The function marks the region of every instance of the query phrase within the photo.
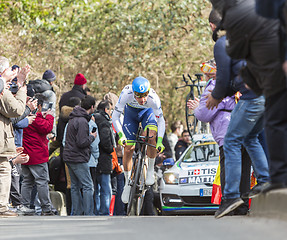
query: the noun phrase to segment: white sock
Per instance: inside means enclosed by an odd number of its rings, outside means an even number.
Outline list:
[[[131,170],[129,171],[124,171],[125,181],[125,185],[129,185],[128,184],[131,174]]]
[[[152,171],[153,172],[154,171],[155,159],[156,158],[149,158],[148,156],[148,167],[147,171]]]

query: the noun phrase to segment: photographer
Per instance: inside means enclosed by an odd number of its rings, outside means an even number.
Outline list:
[[[24,113],[21,117],[15,118],[11,118],[11,120],[13,127],[15,139],[15,144],[17,148],[22,148],[23,134],[23,129],[27,127],[36,119],[36,115],[32,114],[37,108],[37,100],[34,96],[34,91],[31,86],[32,85],[27,84],[27,92],[26,107]],[[12,166],[11,177],[10,202],[11,202],[13,207],[14,207],[18,214],[23,215],[34,215],[34,210],[28,208],[22,205],[22,197],[20,193],[20,176],[22,171],[21,168],[21,164],[16,163]],[[18,89],[18,87],[16,91],[12,88],[12,93],[16,93]],[[17,77],[16,80],[17,83]],[[11,86],[10,89],[11,92]]]
[[[46,99],[41,95],[36,94],[38,101],[38,110],[36,114],[36,117],[33,123],[23,130],[23,141],[24,153],[28,154],[30,158],[28,162],[22,165],[22,171],[24,178],[23,180],[21,192],[23,200],[23,204],[25,207],[29,207],[31,199],[31,192],[34,185],[36,183],[39,199],[41,203],[42,213],[41,215],[47,216],[54,215],[51,209],[51,201],[49,195],[49,177],[48,164],[49,156],[47,135],[52,131],[53,125],[54,120],[53,113],[50,109],[45,109],[44,107]]]
[[[14,217],[19,215],[13,212],[8,209],[8,203],[11,181],[11,166],[7,159],[12,157],[17,153],[16,150],[12,129],[12,124],[10,120],[11,117],[18,117],[22,115],[25,109],[26,101],[26,90],[25,81],[27,76],[30,71],[30,67],[28,66],[19,70],[12,70],[10,66],[9,61],[7,58],[0,56],[0,70],[1,80],[4,86],[17,76],[18,80],[17,84],[19,89],[15,95],[15,97],[8,89],[4,89],[1,94],[2,96],[0,100],[0,166],[0,216],[5,217]]]

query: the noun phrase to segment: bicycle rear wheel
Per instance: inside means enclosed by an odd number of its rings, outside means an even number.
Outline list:
[[[189,93],[186,98],[185,112],[186,114],[186,122],[188,131],[191,137],[196,133],[197,133],[197,127],[198,121],[194,115],[193,110],[188,108],[187,103],[189,99],[194,100],[194,97],[192,93]]]

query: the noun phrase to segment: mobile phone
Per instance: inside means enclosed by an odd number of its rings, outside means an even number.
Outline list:
[[[37,113],[38,109],[37,107],[36,109],[32,111],[32,114],[35,115]]]
[[[92,133],[96,132],[97,128],[95,127],[93,127],[92,132]]]
[[[48,109],[52,109],[53,105],[53,102],[43,102],[42,108],[42,112],[46,112]]]

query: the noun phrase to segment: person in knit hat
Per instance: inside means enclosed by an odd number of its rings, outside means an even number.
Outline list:
[[[54,72],[51,70],[49,69],[45,71],[42,77],[42,79],[44,79],[51,83],[52,82],[56,80],[56,76]]]
[[[49,69],[45,71],[42,77],[42,80],[39,81],[42,83],[40,84],[48,86],[45,88],[45,87],[42,89],[46,89],[42,92],[41,90],[40,94],[46,98],[48,103],[53,103],[51,110],[53,111],[54,122],[52,131],[47,136],[49,139],[55,141],[56,139],[56,103],[57,99],[56,98],[56,94],[53,88],[53,84],[56,79],[56,75],[55,74],[52,70]]]
[[[79,86],[86,84],[87,82],[87,81],[83,74],[79,73],[78,73],[75,78],[74,83],[74,85],[81,85]]]
[[[72,97],[78,97],[81,99],[83,99],[87,94],[85,90],[86,88],[87,81],[85,77],[82,73],[77,73],[74,80],[74,84],[73,89],[63,94],[60,100],[59,104],[59,108],[60,112],[63,106],[67,106],[69,103],[69,99]]]

